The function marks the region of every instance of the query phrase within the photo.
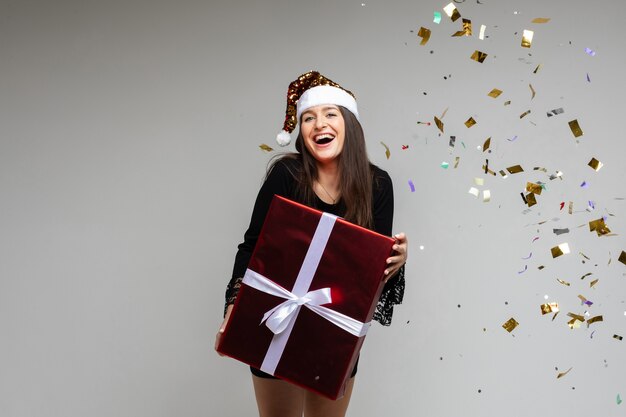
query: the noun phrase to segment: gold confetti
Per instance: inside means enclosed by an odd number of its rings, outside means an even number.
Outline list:
[[[472,27],[471,20],[467,19],[462,19],[463,25],[463,29],[454,33],[452,36],[454,37],[467,36],[471,36],[472,34]]]
[[[486,139],[483,145],[483,152],[484,152],[489,149],[490,145],[491,137],[490,137]]]
[[[572,319],[567,323],[571,330],[572,329],[579,328],[581,323],[580,321],[574,318],[575,319]]]
[[[502,326],[504,329],[510,333],[520,324],[513,318],[510,318],[509,320],[505,322]]]
[[[389,159],[391,154],[390,151],[389,147],[383,142],[381,140],[380,144],[385,147],[385,154],[387,159]]]
[[[473,187],[472,186],[468,192],[469,193],[475,196],[476,197],[478,197],[479,193],[479,190],[477,188]]]
[[[558,310],[553,316],[551,321],[555,321],[554,320],[557,316],[559,314]]]
[[[460,157],[456,156],[458,157],[455,157],[455,161],[454,166],[455,170],[458,166],[460,161]]]
[[[482,24],[479,33],[479,38],[480,40],[484,40],[485,33],[486,27],[484,24]]]
[[[599,161],[595,158],[592,158],[588,164],[588,166],[592,167],[597,173],[602,167],[603,165],[603,163]]]
[[[450,108],[446,108],[442,113],[440,117],[438,118],[443,119],[449,109]]]
[[[583,132],[578,123],[577,119],[568,122],[570,128],[572,132],[575,137],[579,137],[583,135]]]
[[[535,74],[539,71],[542,66],[542,64],[539,64],[535,69],[533,72]]]
[[[623,337],[619,335],[615,334],[614,333],[613,338],[614,338],[621,341],[622,339],[623,341]]]
[[[622,251],[618,259],[620,262],[626,265],[626,252],[624,251]]]
[[[429,41],[431,34],[431,30],[424,27],[420,27],[417,36],[422,38],[420,45],[424,45]]]
[[[578,295],[578,297],[581,301],[581,304],[586,304],[588,300],[582,295]]]
[[[491,198],[491,195],[490,190],[484,190],[483,193],[483,202],[489,202]]]
[[[534,23],[541,24],[549,22],[552,19],[550,18],[536,18],[532,20],[531,23]]]
[[[481,186],[484,185],[484,180],[483,178],[475,177],[474,180],[475,185]]]
[[[532,193],[530,193],[525,196],[525,197],[528,207],[531,207],[537,204],[537,201],[535,195]]]
[[[568,204],[568,214],[572,215],[571,214],[573,213],[573,203],[571,200]]]
[[[504,102],[504,106],[507,106],[511,104],[511,101],[509,100]]]
[[[465,124],[468,129],[477,123],[473,118],[474,117],[470,117],[464,124]]]
[[[531,110],[528,110],[526,111],[519,116],[520,119],[524,118],[527,115],[531,113]]]
[[[541,185],[529,182],[527,182],[526,188],[526,192],[527,191],[534,194],[540,195],[542,191],[542,189]]]
[[[595,316],[587,320],[587,327],[591,326],[589,325],[596,322],[602,322],[603,320],[603,316],[601,315],[597,316]]]
[[[508,176],[504,170],[500,170],[499,172],[503,178],[507,178]]]
[[[600,279],[596,279],[590,282],[590,288],[592,288],[599,280]]]
[[[455,5],[451,2],[446,6],[443,9],[448,16],[450,17],[453,22],[459,19],[461,16],[458,10]]]
[[[442,121],[438,118],[435,115],[434,120],[436,125],[441,132],[444,133],[444,125]]]
[[[522,37],[521,46],[526,48],[530,48],[532,43],[534,32],[529,30],[524,30],[523,33]]]
[[[496,98],[501,95],[503,91],[496,88],[494,88],[488,93],[488,97],[489,96],[493,98]]]
[[[579,279],[583,280],[587,277],[593,274],[590,272],[588,273],[587,273],[580,277],[582,278]]]
[[[571,253],[570,252],[570,251],[568,243],[564,243],[559,245],[552,248],[551,249],[551,253],[553,258],[556,258],[562,255]]]
[[[557,380],[558,379],[564,376],[570,372],[573,368],[574,367],[570,367],[567,371],[559,373],[557,376]]]
[[[570,286],[571,285],[570,283],[565,281],[561,279],[558,279],[557,277],[557,281],[562,284],[566,286]]]
[[[529,88],[530,88],[532,94],[531,95],[531,100],[535,98],[536,92],[533,87],[532,84],[529,84]]]
[[[520,165],[517,165],[513,166],[506,168],[507,170],[510,174],[514,174],[519,173],[524,171],[522,167]]]
[[[581,322],[584,322],[585,320],[584,316],[569,312],[567,315],[572,318]]]
[[[269,152],[273,151],[273,148],[272,148],[266,144],[262,144],[258,147],[264,151]]]
[[[589,260],[591,259],[584,254],[585,253],[580,252],[578,253],[587,260]],[[587,274],[583,277],[589,276],[587,275],[591,275],[591,273]]]
[[[559,312],[559,310],[558,303],[554,302],[553,303],[549,303],[543,304],[540,306],[542,314],[543,315],[551,313],[555,313]]]
[[[475,51],[471,56],[471,59],[476,61],[482,64],[488,55],[486,53],[476,50]]]
[[[538,266],[539,271],[540,270],[542,270],[546,267],[542,265]]]
[[[601,219],[594,220],[589,222],[589,227],[590,231],[596,231],[597,235],[600,236],[605,235],[611,232],[609,228],[607,227],[603,218],[599,218]]]

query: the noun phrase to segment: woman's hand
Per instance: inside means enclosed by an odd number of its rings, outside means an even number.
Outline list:
[[[216,335],[215,346],[215,350],[217,351],[217,348],[219,344],[221,337],[221,336],[224,332],[225,327],[227,322],[228,322],[230,316],[233,308],[233,304],[229,305],[228,306],[226,312],[225,317]],[[220,356],[225,356],[219,352],[217,352]]]
[[[394,252],[391,257],[387,258],[387,268],[384,272],[384,282],[386,282],[391,278],[397,273],[401,266],[405,264],[407,259],[408,253],[408,241],[406,235],[403,233],[399,233],[394,236],[395,241],[396,241],[393,247]]]

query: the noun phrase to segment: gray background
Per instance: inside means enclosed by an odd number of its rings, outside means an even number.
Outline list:
[[[432,22],[433,11],[442,11],[445,1],[189,1],[0,1],[0,15],[0,416],[238,416],[256,413],[247,367],[213,353],[214,334],[221,320],[224,289],[269,158],[257,145],[272,142],[282,123],[288,83],[307,70],[317,69],[357,94],[371,160],[389,172],[395,182],[396,206],[395,230],[408,232],[410,244],[405,304],[397,308],[392,328],[373,327],[365,345],[349,416],[625,415],[615,397],[626,398],[626,342],[612,337],[626,334],[626,266],[616,260],[626,247],[624,213],[624,40],[625,1],[469,1],[457,5],[463,17],[473,20],[473,37],[451,38],[461,25],[444,15],[440,26]],[[528,181],[547,183],[537,205],[527,211],[519,195]],[[602,322],[569,330],[566,312],[604,316]],[[520,163],[525,172],[502,179],[481,172],[485,157],[496,171]],[[587,223],[604,215],[615,236],[601,237],[589,232]],[[487,204],[467,193],[479,176],[493,195]],[[538,308],[545,301],[558,302],[562,311],[553,321]],[[447,107],[444,136],[432,126],[416,124],[440,116]],[[552,260],[550,247],[568,242],[572,253]],[[421,25],[433,30],[430,42],[421,47],[415,33]],[[535,30],[531,49],[520,48],[521,30]],[[566,123],[577,118],[585,134],[576,141]],[[468,58],[476,48],[490,54],[482,65]],[[500,326],[512,316],[521,324],[510,335]],[[606,164],[598,173],[586,166],[592,156]],[[559,210],[559,202],[574,201],[574,214]],[[491,136],[491,155],[476,148]],[[497,100],[486,95],[493,87],[505,91]],[[561,107],[565,113],[548,119],[546,111]],[[479,122],[469,130],[462,123],[471,115]],[[548,24],[530,24],[534,17],[552,17]],[[488,39],[478,40],[480,24],[486,24]],[[571,232],[558,236],[551,229],[568,227]],[[448,147],[449,135],[458,137],[454,149]],[[579,294],[595,303],[581,307]],[[381,140],[392,149],[386,160]],[[547,179],[559,169],[563,180]],[[594,211],[585,211],[589,200],[596,202]],[[416,193],[409,192],[408,180],[415,182]],[[538,94],[531,101],[530,82]]]

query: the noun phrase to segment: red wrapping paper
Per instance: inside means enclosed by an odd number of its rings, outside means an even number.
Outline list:
[[[370,322],[383,287],[382,277],[395,240],[337,218],[308,290],[331,287],[332,302],[324,306],[364,323]],[[298,314],[274,375],[335,400],[342,396],[365,337],[354,336],[303,306]],[[292,290],[306,254],[323,212],[294,202],[276,195],[272,202],[248,268],[264,276],[288,290]],[[265,324],[260,324],[265,313],[285,300],[243,284],[218,347],[219,352],[260,369],[274,334]]]

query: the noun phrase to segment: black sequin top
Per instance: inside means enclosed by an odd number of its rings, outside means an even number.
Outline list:
[[[239,245],[235,260],[232,277],[227,287],[225,297],[227,306],[234,303],[265,218],[274,194],[279,195],[294,201],[298,201],[296,192],[297,182],[293,174],[301,163],[299,160],[286,158],[279,161],[274,165],[258,194],[254,207],[249,227],[244,235],[244,241]],[[390,237],[392,233],[393,214],[394,206],[392,181],[387,172],[373,165],[374,172],[373,191],[373,207],[374,231]],[[402,303],[405,285],[404,272],[404,264],[395,276],[386,283],[376,308],[373,319],[386,326],[391,324],[394,305]],[[341,201],[336,204],[329,204],[316,197],[315,209],[341,216],[345,214],[345,207]]]

